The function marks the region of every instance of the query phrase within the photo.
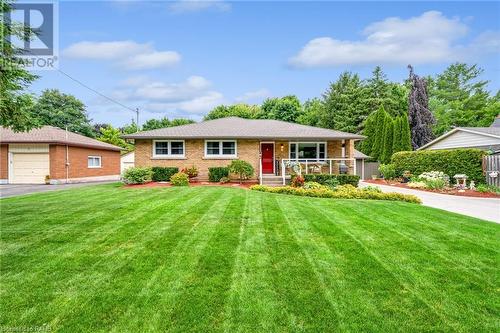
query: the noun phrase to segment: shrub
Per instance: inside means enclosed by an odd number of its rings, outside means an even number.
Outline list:
[[[417,181],[412,181],[408,183],[407,182],[407,186],[411,188],[423,189],[427,188],[427,186],[425,182]]]
[[[500,195],[500,187],[499,187],[492,185],[481,184],[476,187],[476,191],[482,193],[494,193],[498,195]]]
[[[173,186],[189,186],[189,178],[187,174],[182,172],[179,172],[171,176],[170,181]]]
[[[170,181],[171,176],[176,173],[179,172],[179,168],[175,167],[152,167],[152,174],[153,172],[152,179],[154,181]]]
[[[230,163],[229,168],[230,172],[238,175],[240,183],[241,183],[241,181],[249,178],[253,176],[254,174],[254,169],[251,164],[243,160],[242,160],[236,159],[238,160],[234,160]]]
[[[425,150],[409,152],[399,152],[392,155],[392,162],[395,167],[397,175],[401,175],[406,170],[416,175],[433,170],[440,171],[451,176],[458,174],[466,174],[469,180],[473,180],[476,184],[485,183],[485,179],[482,168],[482,160],[486,153],[477,149],[455,149],[453,150]]]
[[[198,169],[193,165],[192,167],[188,168],[184,168],[180,171],[188,175],[189,178],[193,178],[198,176]]]
[[[223,177],[220,179],[220,183],[224,184],[230,182],[230,179],[227,177]]]
[[[324,185],[330,188],[331,189],[336,189],[339,184],[339,180],[336,178],[329,178],[324,181]]]
[[[153,172],[151,168],[147,167],[133,167],[125,170],[123,177],[123,182],[127,184],[141,184],[145,183],[153,181],[152,180]]]
[[[426,188],[433,189],[442,189],[448,186],[449,184],[449,176],[439,171],[433,171],[429,172],[426,172],[419,175],[418,180],[426,184]]]
[[[395,178],[396,177],[396,173],[395,166],[392,164],[381,164],[378,169],[381,174],[383,175],[384,179],[389,180],[391,180]]]
[[[363,187],[362,190],[368,192],[375,192],[382,193],[382,191],[379,187],[375,186],[374,186],[368,185],[370,186]]]
[[[341,186],[342,190],[332,190],[327,188],[315,189],[296,188],[291,186],[275,187],[271,187],[263,185],[254,185],[249,188],[253,190],[265,192],[303,196],[326,198],[345,199],[367,199],[380,200],[403,201],[413,203],[421,203],[420,199],[413,195],[409,195],[398,193],[385,193],[369,190],[364,190],[356,188],[351,185]]]
[[[209,181],[212,182],[220,182],[221,178],[226,177],[224,178],[228,178],[229,176],[229,168],[227,167],[210,167],[209,169],[208,167],[209,175],[208,173]]]
[[[354,186],[357,187],[359,182],[360,177],[356,175],[343,174],[339,175],[323,174],[305,174],[307,175],[303,175],[305,181],[312,181],[317,182],[323,185],[327,185],[326,181],[330,179],[335,179],[337,180],[339,185],[342,185],[349,184]]]
[[[325,185],[322,185],[316,182],[305,182],[303,187],[305,188],[303,189],[320,189],[325,188]]]
[[[292,176],[291,182],[291,186],[294,187],[301,187],[303,186],[305,182],[303,177],[298,175],[293,177]]]

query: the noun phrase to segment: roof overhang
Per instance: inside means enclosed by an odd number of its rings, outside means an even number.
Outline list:
[[[494,134],[471,130],[472,129],[466,129],[458,127],[457,127],[431,141],[423,146],[417,149],[418,150],[423,150],[446,138],[455,133],[459,131],[461,131],[471,133],[488,137],[492,137],[495,138],[500,139],[500,136]]]
[[[58,140],[52,141],[32,141],[12,140],[1,140],[0,144],[44,144],[65,145],[75,147],[89,148],[102,150],[119,151],[125,150],[124,148],[116,147],[105,147],[96,145],[86,144],[75,143],[71,142],[57,141]]]

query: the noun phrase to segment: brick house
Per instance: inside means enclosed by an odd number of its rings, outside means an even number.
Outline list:
[[[180,168],[194,166],[198,167],[200,180],[208,180],[208,167],[226,166],[234,159],[245,160],[253,166],[256,172],[252,180],[258,180],[262,183],[285,182],[290,176],[291,170],[299,168],[302,173],[345,173],[356,174],[354,142],[365,138],[360,135],[274,120],[256,119],[244,119],[236,117],[228,117],[203,122],[136,133],[122,136],[126,139],[135,140],[135,166],[167,166]]]
[[[44,127],[26,132],[15,132],[9,129],[0,127],[0,183],[21,184],[44,184],[48,175],[51,184],[92,181],[115,180],[120,180],[120,152],[122,148],[51,126]]]

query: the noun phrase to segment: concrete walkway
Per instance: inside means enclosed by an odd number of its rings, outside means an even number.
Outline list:
[[[103,182],[97,182],[77,183],[69,184],[51,185],[25,184],[4,184],[0,185],[0,198],[3,198],[16,196],[34,193],[58,190],[68,189],[100,184],[112,183],[117,181],[105,181]]]
[[[377,186],[384,192],[396,192],[406,194],[412,194],[422,199],[423,205],[461,214],[499,223],[500,223],[500,199],[490,198],[480,198],[448,195],[409,189],[386,185],[373,184],[362,182],[360,182],[360,187],[371,186]]]

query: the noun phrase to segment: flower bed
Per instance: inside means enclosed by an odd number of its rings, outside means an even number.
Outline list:
[[[388,180],[378,179],[376,180],[364,180],[365,183],[393,186],[403,188],[436,193],[452,195],[461,196],[473,197],[490,198],[500,198],[500,195],[490,192],[480,192],[468,189],[465,189],[464,192],[459,192],[458,189],[453,188],[443,189],[431,189],[419,187],[414,187],[408,186],[409,183],[401,183],[396,180]]]
[[[274,193],[295,195],[300,196],[341,199],[369,199],[378,200],[401,201],[420,204],[421,200],[415,196],[398,193],[383,193],[376,189],[371,188],[365,189],[360,189],[356,188],[351,185],[347,185],[339,186],[334,190],[324,186],[321,188],[310,188],[286,186],[278,187],[272,187],[261,185],[255,185],[250,187],[251,190]]]

